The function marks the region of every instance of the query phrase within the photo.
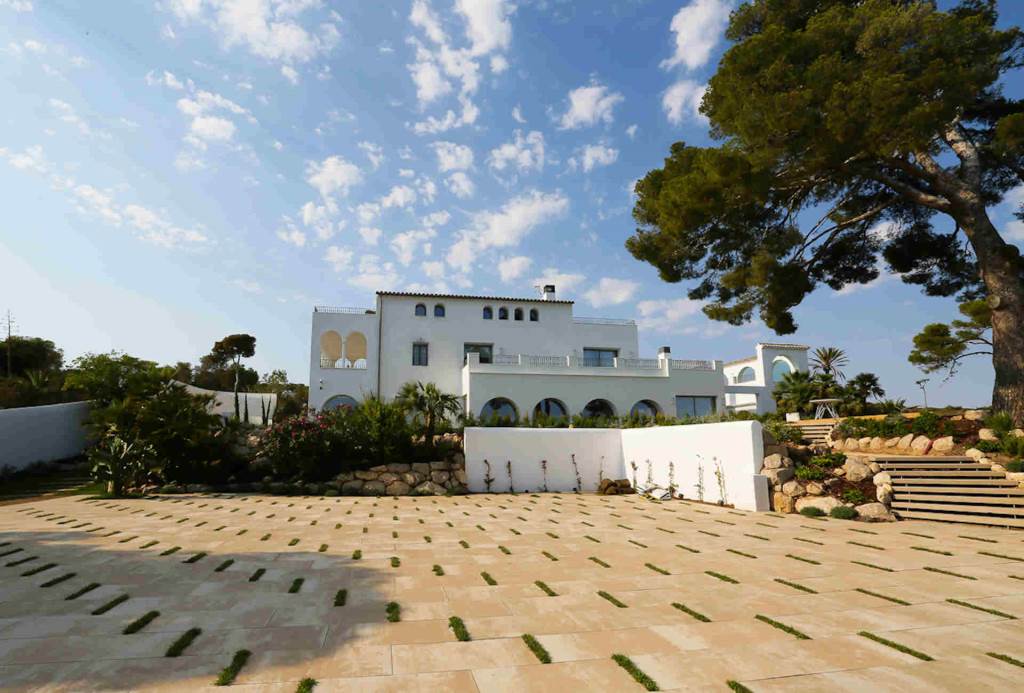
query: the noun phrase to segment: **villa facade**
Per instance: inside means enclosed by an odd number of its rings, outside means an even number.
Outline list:
[[[554,286],[548,285],[537,299],[378,291],[374,309],[315,307],[313,312],[310,359],[309,407],[319,410],[351,405],[368,393],[393,398],[404,383],[411,381],[433,382],[443,391],[461,395],[465,411],[476,416],[532,417],[541,412],[549,416],[622,416],[631,414],[703,415],[737,408],[761,413],[774,410],[773,381],[784,370],[807,369],[806,346],[759,343],[756,356],[746,360],[755,377],[738,382],[739,369],[717,360],[674,359],[666,346],[654,358],[640,358],[637,325],[633,320],[574,317],[572,301],[557,299]]]

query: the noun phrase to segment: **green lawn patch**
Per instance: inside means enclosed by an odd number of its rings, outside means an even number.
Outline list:
[[[399,622],[401,619],[401,606],[396,602],[392,601],[386,604],[386,617],[388,622]]]
[[[390,557],[390,565],[395,568],[400,567],[401,563],[399,558],[395,556]]]
[[[353,560],[360,560],[362,557],[362,551],[358,549],[354,550],[351,556],[352,561]]]
[[[133,634],[141,630],[160,615],[160,611],[152,610],[137,619],[125,627],[122,632],[124,634]]]
[[[472,639],[461,618],[457,616],[451,616],[449,619],[449,627],[455,635],[458,641],[469,641]]]
[[[811,637],[792,627],[761,614],[757,614],[755,617],[756,619],[794,636],[798,639],[805,640],[811,639]]]
[[[233,682],[242,668],[244,667],[251,655],[251,651],[243,649],[236,652],[233,657],[229,665],[222,670],[213,684],[217,686],[228,686]]]
[[[172,643],[165,654],[166,657],[177,657],[181,655],[201,633],[202,629],[194,627],[185,632]]]
[[[887,639],[866,631],[862,631],[858,633],[861,636],[892,648],[904,653],[925,661],[933,661],[934,658],[924,653],[920,652],[891,640]]]
[[[521,636],[523,641],[540,662],[544,664],[548,664],[552,662],[549,654],[546,650],[532,634],[525,634]]]
[[[635,665],[635,664],[628,656],[620,654],[613,654],[612,659],[624,669],[641,685],[648,691],[656,691],[660,690],[656,682],[649,676]]]
[[[318,682],[314,678],[307,677],[300,681],[296,689],[296,693],[312,693]]]
[[[445,574],[443,569],[441,565],[437,564],[434,564],[432,569],[435,575],[439,576],[443,576]]]
[[[709,622],[712,620],[703,614],[692,609],[681,603],[673,602],[671,606],[689,615],[699,621],[704,622]]]

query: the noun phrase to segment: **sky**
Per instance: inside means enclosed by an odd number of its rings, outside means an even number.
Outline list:
[[[907,362],[913,336],[924,324],[957,317],[953,299],[928,298],[890,274],[838,292],[822,286],[795,311],[799,331],[780,338],[758,321],[737,328],[707,319],[682,285],[667,284],[624,249],[634,230],[632,184],[662,161],[673,141],[713,145],[698,103],[724,49],[730,0],[659,1],[477,0],[172,0],[82,3],[71,0],[0,0],[0,191],[0,311],[12,311],[16,334],[52,338],[68,357],[114,349],[164,363],[196,361],[222,336],[243,331],[257,336],[257,354],[249,363],[261,372],[283,367],[294,381],[306,382],[313,305],[372,307],[376,289],[533,296],[539,284],[556,283],[560,298],[573,298],[576,315],[637,319],[645,356],[668,344],[677,358],[735,359],[751,355],[757,340],[838,346],[849,353],[848,374],[875,372],[889,396],[921,403],[920,371]],[[991,399],[992,365],[978,358],[948,382],[935,373],[928,384],[928,404],[984,405]],[[1008,239],[1024,245],[1024,230],[1009,201],[989,211]],[[1024,8],[1002,1],[1001,24],[1024,22]],[[1014,75],[1006,93],[1020,97],[1024,84]]]

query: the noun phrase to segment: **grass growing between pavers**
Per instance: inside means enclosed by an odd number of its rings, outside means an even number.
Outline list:
[[[21,573],[21,577],[26,577],[33,576],[37,574],[48,570],[58,566],[58,563],[48,563],[37,567]]]
[[[141,630],[160,615],[160,611],[153,610],[148,612],[131,623],[129,624],[123,629],[122,634],[133,634]]]
[[[392,601],[387,603],[385,608],[387,621],[392,622],[399,622],[401,619],[401,606],[396,602]]]
[[[128,594],[122,594],[101,606],[91,612],[92,615],[100,615],[105,614],[130,598]]]
[[[307,677],[300,681],[296,689],[296,693],[311,693],[318,684],[317,680]]]
[[[808,593],[813,594],[817,594],[817,591],[811,588],[805,586],[798,583],[793,582],[780,578],[775,578],[774,581],[792,588]]]
[[[455,635],[458,641],[469,641],[472,639],[462,619],[457,616],[451,616],[449,619],[449,627]]]
[[[931,656],[901,644],[866,631],[860,631],[858,635],[869,639],[924,661],[931,661],[935,660]]]
[[[498,584],[497,581],[487,572],[485,571],[480,573],[483,580],[489,585],[493,586]]]
[[[729,576],[713,571],[704,571],[706,574],[716,578],[716,579],[732,584],[739,584],[739,581]]]
[[[645,567],[655,572],[659,573],[663,575],[668,575],[672,574],[669,571],[659,567],[651,563],[645,563]]]
[[[64,600],[74,600],[100,587],[100,583],[90,583],[68,595]]]
[[[526,645],[542,664],[551,664],[551,659],[550,655],[548,652],[532,634],[525,634],[521,636]]]
[[[961,606],[983,612],[993,615],[1012,620],[1017,620],[1016,616],[1000,611],[980,606],[964,601],[952,598],[945,599],[949,603]]]
[[[998,660],[1018,667],[1024,668],[1024,661],[1020,660],[1008,655],[994,652],[987,652],[986,655]]]
[[[964,579],[973,580],[977,580],[977,578],[975,577],[946,570],[938,568],[925,566],[923,570],[936,573],[948,575]]]
[[[304,583],[305,579],[301,577],[298,577],[293,580],[288,590],[288,594],[294,594],[299,593]]]
[[[44,588],[48,588],[62,583],[75,577],[76,577],[77,573],[71,572],[73,573],[68,573],[50,580],[41,584],[40,587]]]
[[[979,555],[983,555],[1002,559],[1016,561],[1020,562],[1024,562],[1024,558],[1002,554],[994,553],[986,551],[978,551]]]
[[[227,686],[233,683],[238,674],[247,662],[251,655],[249,650],[242,649],[236,652],[228,666],[221,671],[214,683],[215,686]]]
[[[214,572],[222,572],[235,563],[234,559],[227,559],[224,561],[215,568]]]
[[[597,592],[597,594],[614,605],[619,608],[628,608],[628,605],[622,602],[609,593],[603,590]]]
[[[336,593],[334,600],[334,607],[342,607],[346,605],[347,599],[347,589],[339,589]]]
[[[861,561],[853,560],[852,559],[851,563],[859,565],[881,571],[886,572],[893,572],[895,571],[891,568]]]
[[[792,554],[786,554],[786,557],[795,560],[803,562],[814,565],[822,565],[819,561],[799,556]]]
[[[797,638],[797,639],[806,640],[812,639],[807,635],[793,627],[761,614],[757,614],[755,618],[760,621],[772,626]]]
[[[362,551],[358,549],[355,549],[351,555],[351,559],[354,560],[360,560],[362,557]]]
[[[438,564],[434,564],[432,568],[433,573],[437,576],[442,576],[445,574],[442,566]]]
[[[855,588],[855,591],[895,603],[900,605],[909,606],[911,603],[897,598],[888,596],[862,588]]]
[[[255,582],[259,581],[262,576],[266,573],[266,569],[262,568],[257,568],[254,572],[248,579],[249,582]]]
[[[948,556],[953,556],[954,554],[948,551],[933,549],[927,547],[911,546],[910,548],[913,550]]]
[[[558,596],[556,592],[549,587],[545,582],[541,581],[535,581],[535,585],[549,596]]]
[[[671,606],[687,614],[697,620],[703,622],[711,622],[711,619],[702,613],[698,612],[683,604],[674,601]]]
[[[735,693],[754,693],[750,689],[737,681],[733,680],[727,680],[726,685]]]
[[[400,567],[401,563],[400,559],[396,556],[392,556],[390,559],[390,565],[395,568]]]
[[[164,551],[159,554],[161,556],[167,556],[179,552],[181,547],[175,546]]]
[[[596,557],[591,556],[587,559],[605,568],[610,568],[611,566],[607,563]]]
[[[641,685],[648,691],[656,691],[660,690],[657,683],[653,679],[640,669],[635,664],[628,656],[621,654],[613,654],[611,658],[620,666],[624,669]]]
[[[206,552],[200,552],[195,554],[182,562],[188,564],[193,564],[198,562],[204,558],[208,555]]]
[[[194,627],[183,633],[174,641],[165,653],[165,657],[177,657],[181,655],[202,632],[201,628]]]

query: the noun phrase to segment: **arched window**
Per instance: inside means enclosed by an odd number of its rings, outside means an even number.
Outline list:
[[[735,382],[740,383],[750,382],[756,380],[756,373],[752,367],[746,366],[741,369],[737,375]]]
[[[490,400],[485,404],[481,411],[480,418],[487,423],[515,423],[518,418],[518,414],[514,404],[506,398],[498,397]]]
[[[531,322],[535,322],[539,321],[539,313],[537,309],[530,309],[529,315],[529,319]]]
[[[328,399],[324,404],[322,408],[323,411],[328,411],[338,409],[343,409],[350,410],[356,407],[358,403],[353,397],[346,395],[337,395]]]
[[[594,399],[587,403],[582,413],[583,418],[612,418],[616,416],[615,410],[612,404],[608,401],[604,399]]]
[[[514,320],[518,321],[522,321],[524,318],[524,314],[522,308],[514,308]]]
[[[346,336],[345,343],[345,358],[346,366],[350,368],[365,369],[367,362],[367,342],[365,336],[361,333],[357,331],[353,331]]]
[[[488,320],[493,319],[493,309],[489,306],[484,306],[482,314],[483,319]]]
[[[415,305],[415,316],[420,317],[425,317],[427,314],[427,310],[425,304],[420,303]]]
[[[634,404],[629,414],[634,417],[653,418],[657,416],[660,412],[660,409],[654,401],[645,399],[639,401]]]
[[[445,317],[445,306],[442,304],[436,304],[434,307],[434,317]]]
[[[546,398],[538,402],[534,408],[533,413],[534,418],[541,415],[555,419],[567,418],[568,414],[568,410],[565,404],[558,399],[550,398]]]
[[[340,361],[342,356],[342,340],[339,333],[333,330],[329,330],[321,334],[320,341],[320,368],[334,368],[339,367],[338,361]]]
[[[790,361],[784,357],[777,357],[773,362],[771,374],[773,382],[780,382],[784,375],[794,372],[795,369]]]
[[[500,307],[498,313],[498,320],[508,320],[508,309],[505,307]]]

